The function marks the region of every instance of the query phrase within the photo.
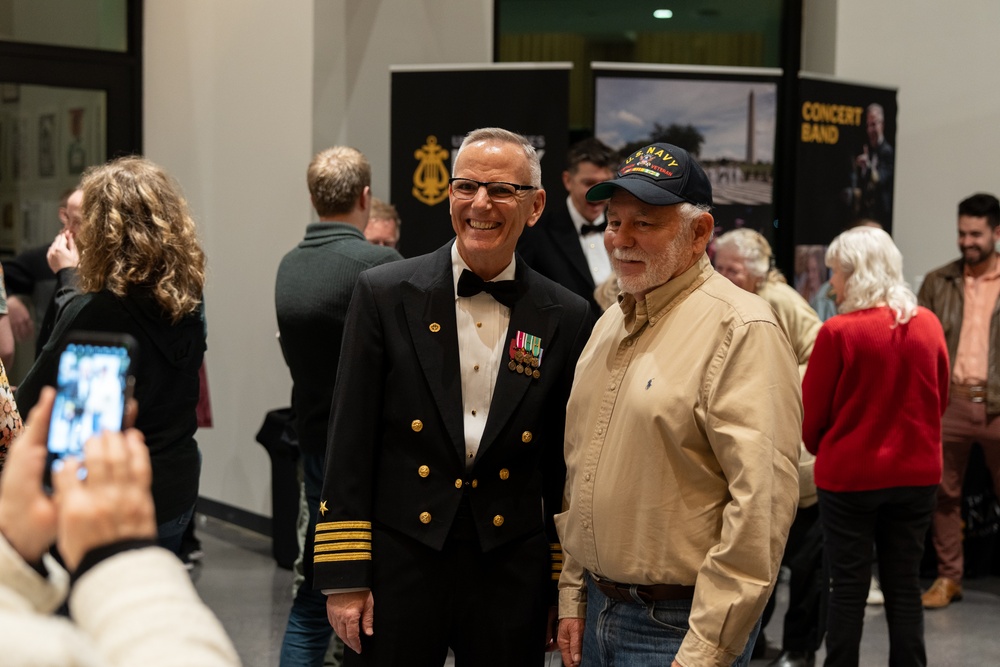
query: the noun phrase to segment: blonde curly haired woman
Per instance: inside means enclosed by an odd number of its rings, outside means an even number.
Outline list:
[[[186,202],[176,182],[163,169],[144,158],[131,155],[88,170],[83,176],[83,220],[76,237],[80,258],[78,269],[81,293],[66,304],[58,316],[53,334],[15,395],[23,411],[36,404],[41,387],[55,380],[59,353],[68,334],[74,330],[130,333],[139,342],[134,371],[136,380],[134,392],[139,408],[135,426],[145,434],[153,469],[152,491],[156,508],[160,544],[177,553],[185,527],[190,522],[198,492],[200,460],[194,435],[197,428],[196,409],[199,396],[199,371],[205,350],[202,294],[205,278],[205,261]]]

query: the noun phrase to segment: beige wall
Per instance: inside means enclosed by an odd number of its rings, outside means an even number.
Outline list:
[[[493,53],[492,0],[316,0],[315,48],[313,149],[317,151],[340,142],[352,145],[367,155],[373,165],[373,190],[377,196],[388,199],[389,176],[390,66],[400,64],[491,63]],[[411,103],[417,107],[424,101],[415,98]],[[427,91],[428,100],[435,91]]]
[[[944,3],[927,0],[836,0],[836,45],[834,75],[846,79],[899,88],[894,211],[894,235],[903,255],[906,278],[916,285],[927,271],[958,257],[956,242],[956,209],[958,201],[977,191],[1000,192],[1000,173],[994,161],[1000,145],[1000,78],[996,66],[996,32],[1000,22],[1000,4],[994,0],[959,0]],[[807,5],[827,0],[805,0]]]
[[[366,153],[373,163],[375,193],[388,192],[389,128],[389,64],[488,62],[492,55],[492,2],[488,0],[210,0],[145,0],[144,137],[146,154],[178,177],[192,206],[210,263],[206,295],[209,329],[208,367],[216,426],[198,434],[204,456],[201,495],[257,514],[270,515],[270,461],[254,437],[267,410],[288,405],[291,383],[275,339],[274,278],[280,257],[297,243],[313,216],[305,183],[305,169],[313,152],[339,142],[354,145]]]
[[[311,213],[303,173],[311,151],[312,103],[312,0],[149,0],[145,3],[144,136],[146,155],[163,165],[180,181],[190,202],[208,258],[207,308],[209,336],[207,358],[216,427],[198,433],[203,452],[202,495],[254,512],[270,515],[270,465],[265,452],[253,439],[267,409],[287,405],[290,386],[277,344],[273,299],[274,274],[282,252],[296,243]]]

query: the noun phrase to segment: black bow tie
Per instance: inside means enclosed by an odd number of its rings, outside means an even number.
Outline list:
[[[606,221],[599,224],[590,224],[586,223],[582,224],[580,231],[581,237],[591,233],[603,233],[608,225]]]
[[[483,292],[489,294],[498,302],[512,309],[518,295],[518,285],[517,280],[485,281],[468,269],[463,269],[458,282],[457,295],[461,297],[470,297]]]

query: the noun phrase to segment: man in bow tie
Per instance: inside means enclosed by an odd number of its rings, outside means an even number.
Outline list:
[[[611,179],[618,161],[616,153],[596,138],[588,138],[574,144],[567,154],[567,167],[563,174],[563,183],[568,193],[566,199],[547,206],[537,225],[525,232],[518,244],[518,251],[532,268],[588,300],[594,313],[598,318],[603,311],[594,298],[595,287],[605,282],[612,273],[610,262],[604,246],[603,236],[606,225],[604,211],[606,202],[591,202],[586,199],[586,192],[596,184]]]
[[[314,585],[327,594],[327,618],[348,647],[347,665],[443,665],[450,646],[459,666],[541,665],[552,636],[556,584],[563,559],[551,516],[559,511],[565,471],[562,455],[565,407],[576,361],[594,322],[585,301],[527,267],[513,252],[523,229],[536,223],[545,205],[538,155],[524,136],[489,127],[469,133],[454,159],[449,195],[455,240],[433,253],[362,272],[349,309],[331,416],[325,478],[316,533]]]

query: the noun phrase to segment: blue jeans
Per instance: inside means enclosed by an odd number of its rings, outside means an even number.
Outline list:
[[[169,550],[180,557],[180,554],[183,537],[188,525],[191,521],[196,507],[193,504],[190,508],[179,516],[158,525],[157,529],[159,546]]]
[[[332,628],[327,620],[326,607],[326,596],[313,588],[313,546],[324,473],[324,457],[301,452],[304,485],[309,516],[309,522],[303,554],[304,581],[300,585],[293,601],[281,649],[280,662],[281,667],[323,667],[325,654],[330,643]]]
[[[581,667],[668,667],[674,659],[689,628],[688,622],[692,604],[690,600],[663,601],[647,603],[637,599],[633,604],[610,599],[595,586],[588,576],[588,598]],[[741,656],[731,664],[735,667],[747,667],[761,625],[758,618]]]

